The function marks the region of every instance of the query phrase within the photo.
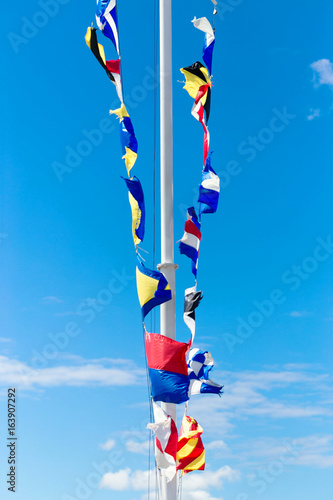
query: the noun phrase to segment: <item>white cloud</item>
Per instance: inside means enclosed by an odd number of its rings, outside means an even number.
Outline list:
[[[142,454],[147,454],[149,450],[150,442],[149,440],[141,442],[139,441],[129,440],[124,444],[126,444],[126,448],[129,452],[133,453]]]
[[[3,337],[0,337],[0,343],[8,343],[12,342],[12,339]]]
[[[59,366],[34,369],[25,363],[15,359],[11,359],[5,356],[0,356],[0,386],[16,385],[22,389],[36,390],[41,388],[61,386],[128,386],[143,383],[144,377],[144,371],[136,367],[131,360],[127,360],[127,364],[123,363],[120,369],[117,360],[107,362],[110,366],[106,366],[97,360],[83,360],[79,363],[75,363],[75,366]]]
[[[314,62],[310,65],[314,72],[314,79],[316,86],[322,85],[327,84],[325,85],[333,86],[333,64],[327,59],[321,59]]]
[[[312,121],[314,119],[319,117],[321,112],[321,110],[319,109],[312,109],[311,107],[310,112],[311,113],[307,116],[307,120]]]
[[[107,489],[119,491],[129,490],[131,486],[131,479],[130,475],[131,473],[131,469],[127,468],[114,473],[111,472],[107,473],[102,477],[100,485],[100,489]]]
[[[221,489],[225,481],[231,482],[239,480],[240,476],[239,472],[233,469],[228,466],[224,466],[216,471],[203,471],[197,474],[189,475],[185,475],[182,480],[183,482],[183,491],[187,494],[186,498],[195,500],[199,498],[206,500],[222,500],[216,499],[210,496],[207,490],[213,488]],[[148,480],[150,477],[152,488],[155,488],[154,478],[155,474],[153,471],[149,471],[136,470],[132,472],[131,468],[126,468],[114,473],[106,473],[102,478],[100,485],[100,489],[105,489],[123,491],[127,490],[142,491],[147,490]],[[202,493],[202,498],[197,495],[198,491]]]
[[[220,451],[224,450],[225,451],[229,449],[227,444],[222,440],[215,440],[217,441],[213,441],[205,445],[205,449],[208,450],[216,450]]]
[[[105,474],[102,478],[99,488],[102,489],[115,490],[122,491],[129,490],[142,491],[147,490],[148,481],[149,475],[152,481],[154,477],[154,473],[152,471],[148,472],[148,471],[137,470],[132,472],[131,468],[126,468],[114,473],[110,472]]]
[[[223,500],[223,498],[222,497],[216,498],[217,497],[212,497],[208,491],[200,490],[196,490],[198,491],[189,492],[188,491],[186,496],[187,500]]]
[[[206,470],[200,473],[191,475],[192,474],[187,474],[182,478],[183,486],[183,491],[190,492],[194,492],[198,490],[207,490],[207,487],[212,488],[221,489],[225,481],[232,482],[240,480],[240,475],[239,471],[235,470],[230,467],[226,465],[222,467],[215,471]]]
[[[104,450],[108,451],[114,448],[115,444],[116,444],[115,440],[111,439],[109,439],[104,443],[100,444],[99,447]]]

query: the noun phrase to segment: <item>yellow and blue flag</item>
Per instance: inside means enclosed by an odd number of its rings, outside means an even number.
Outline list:
[[[164,303],[172,299],[172,293],[169,285],[164,275],[160,272],[146,268],[139,258],[136,270],[137,290],[143,318],[155,307]]]
[[[134,165],[136,161],[137,157],[138,145],[137,140],[135,136],[133,125],[130,118],[128,113],[124,104],[122,104],[121,107],[115,110],[110,110],[110,114],[116,114],[120,120],[120,137],[123,155],[123,159],[125,160],[125,164],[127,169],[128,175],[130,178],[130,172]]]
[[[144,239],[145,225],[145,211],[144,196],[142,187],[140,182],[138,178],[134,176],[132,179],[123,178],[126,184],[129,191],[129,200],[131,208],[132,214],[132,227],[133,239],[136,247]]]

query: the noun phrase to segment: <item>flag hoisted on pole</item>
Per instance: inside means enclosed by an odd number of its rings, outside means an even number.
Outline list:
[[[175,279],[174,248],[173,207],[173,136],[172,113],[172,0],[159,0],[160,16],[159,20],[160,24],[160,161],[161,195],[161,263],[158,267],[165,275],[172,292],[172,300],[161,305],[160,324],[161,334],[175,340]],[[168,482],[162,477],[162,500],[177,500],[177,481],[175,476],[172,481]],[[162,407],[166,414],[170,416],[176,424],[176,406],[172,403],[163,403]]]

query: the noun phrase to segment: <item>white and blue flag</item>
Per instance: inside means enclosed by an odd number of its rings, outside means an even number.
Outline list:
[[[205,165],[204,169],[202,173],[202,180],[201,184],[199,188],[199,196],[198,201],[200,205],[199,208],[199,219],[201,214],[202,213],[215,213],[217,209],[219,199],[220,187],[220,180],[218,176],[215,172],[211,165],[211,156],[212,152],[210,152]]]
[[[210,352],[201,350],[197,348],[193,348],[189,350],[187,366],[188,364],[188,375],[190,383],[189,386],[189,397],[195,394],[206,393],[214,393],[221,396],[223,387],[209,379],[209,375],[214,365],[214,361]]]
[[[205,33],[205,41],[203,49],[203,60],[206,65],[210,75],[211,75],[212,71],[212,58],[213,50],[215,43],[215,37],[214,30],[209,22],[206,17],[203,17],[198,19],[195,17],[192,21],[195,27]]]
[[[120,56],[119,46],[118,25],[117,19],[116,0],[97,0],[97,5],[96,18],[97,24],[99,28],[103,33],[107,37],[112,41],[114,45],[119,56]]]

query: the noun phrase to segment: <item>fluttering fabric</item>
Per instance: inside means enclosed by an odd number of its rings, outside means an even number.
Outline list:
[[[200,302],[203,298],[202,291],[197,291],[195,286],[185,290],[184,311],[184,321],[190,330],[192,338],[191,339],[193,344],[195,334],[195,309],[199,306]]]
[[[201,100],[201,97],[203,90],[199,90],[194,102],[191,113],[194,118],[200,122],[204,130],[204,150],[203,165],[205,165],[208,156],[210,144],[210,136],[208,128],[205,121],[204,110]]]
[[[203,17],[198,19],[195,17],[192,22],[195,27],[205,33],[205,41],[203,49],[203,59],[208,69],[210,76],[212,72],[212,58],[213,50],[215,43],[215,37],[214,30],[209,22],[206,17]]]
[[[96,20],[99,28],[103,33],[107,37],[112,41],[119,56],[120,54],[119,45],[118,24],[117,19],[116,0],[97,0]]]
[[[183,474],[196,470],[205,470],[205,450],[201,438],[203,431],[202,427],[197,422],[194,418],[184,415],[178,441],[178,447],[177,458],[179,462],[176,470],[182,470]]]
[[[210,136],[207,124],[210,112],[211,88],[211,83],[207,69],[199,62],[195,62],[192,66],[180,69],[185,76],[186,82],[184,89],[186,89],[190,96],[194,98],[194,102],[191,113],[194,117],[194,118],[200,122],[204,130],[204,158],[203,163],[205,166],[209,150],[210,140]]]
[[[86,43],[87,45],[95,56],[97,60],[105,70],[107,75],[111,81],[115,84],[116,88],[117,94],[121,102],[123,101],[122,94],[122,90],[120,72],[120,59],[106,61],[105,53],[104,48],[97,40],[97,36],[95,28],[88,27],[87,32],[85,36]]]
[[[132,179],[123,178],[126,184],[129,191],[129,202],[131,207],[132,215],[132,231],[134,243],[135,247],[144,239],[145,227],[145,209],[143,189],[139,180],[135,175]]]
[[[176,471],[176,466],[178,442],[178,432],[174,420],[168,415],[153,401],[154,423],[150,423],[146,426],[153,431],[155,435],[155,458],[157,466],[161,471],[162,475],[166,477],[168,483],[174,478]]]
[[[199,249],[201,239],[200,224],[197,217],[196,213],[193,207],[190,207],[187,212],[187,220],[185,223],[185,230],[184,234],[179,243],[179,249],[181,254],[184,254],[189,257],[192,261],[192,271],[195,277],[197,276],[197,265],[198,261]]]
[[[211,95],[211,82],[207,68],[199,62],[195,62],[192,66],[186,67],[180,70],[184,75],[186,79],[186,82],[183,88],[186,90],[193,99],[197,98],[199,91],[200,91],[199,97],[202,104],[204,108],[206,115],[206,123],[208,123],[210,111]]]
[[[220,395],[222,394],[223,386],[216,383],[209,379],[210,373],[214,365],[214,361],[210,352],[201,350],[197,348],[193,348],[189,350],[188,359],[188,374],[190,383],[189,388],[189,396],[202,393],[214,393]]]
[[[172,299],[172,295],[170,287],[164,275],[160,271],[151,270],[144,266],[144,265],[138,257],[138,262],[136,272],[137,290],[143,318],[155,307]]]
[[[186,354],[190,346],[189,344],[183,343],[164,336],[159,334],[145,332],[145,344],[147,360],[151,385],[152,396],[154,401],[159,401],[178,404],[182,403],[188,400],[189,383],[188,372],[186,361]]]
[[[121,107],[115,110],[110,110],[110,114],[114,114],[119,117],[120,123],[120,137],[122,149],[123,157],[127,169],[128,175],[130,178],[130,173],[137,159],[138,144],[135,135],[133,126],[131,120],[124,104],[122,104]]]
[[[219,199],[220,187],[220,180],[218,176],[215,172],[211,165],[211,152],[208,157],[202,173],[202,180],[201,184],[199,188],[199,219],[202,212],[203,213],[212,213],[216,212],[218,204]]]

